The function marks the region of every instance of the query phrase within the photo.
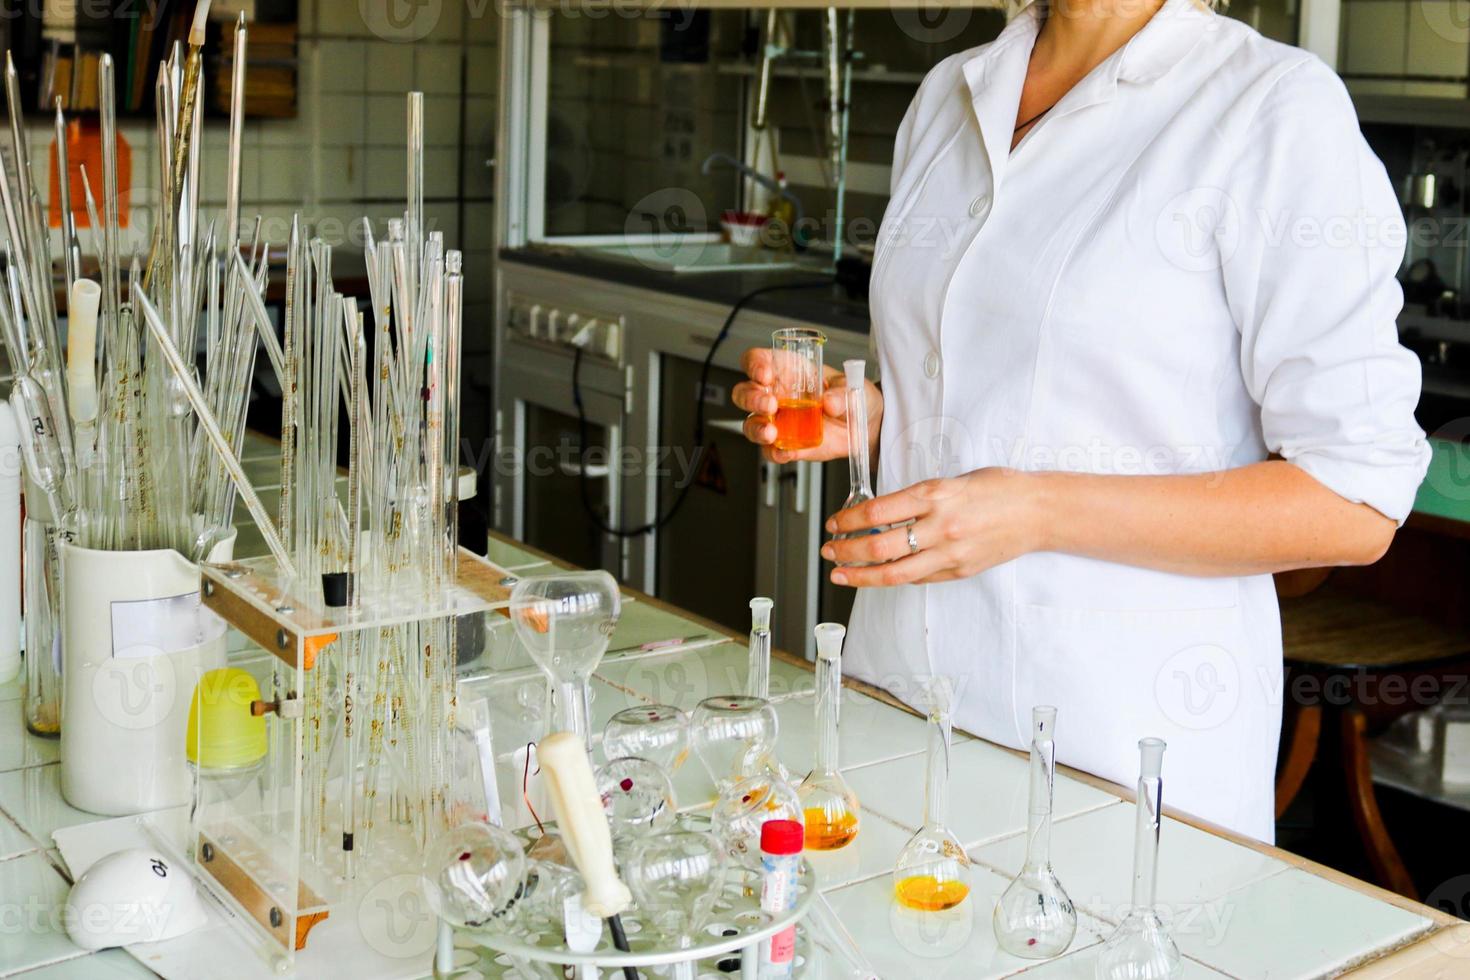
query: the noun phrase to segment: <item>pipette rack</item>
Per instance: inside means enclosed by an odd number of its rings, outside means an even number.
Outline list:
[[[357,691],[357,739],[368,745],[367,727],[416,710],[411,704],[371,700],[371,659],[363,661],[356,681],[350,675],[348,650],[361,651],[380,637],[408,635],[419,639],[396,670],[424,670],[425,658],[453,653],[430,642],[452,633],[457,619],[507,608],[514,574],[460,547],[454,572],[440,584],[417,589],[365,590],[357,607],[327,607],[319,587],[291,579],[271,556],[201,566],[201,602],[252,642],[248,649],[232,651],[229,665],[247,670],[259,683],[262,700],[252,704],[252,713],[266,718],[269,748],[265,759],[248,773],[196,773],[195,806],[182,850],[192,856],[198,881],[235,914],[232,923],[275,970],[289,971],[312,930],[338,909],[360,916],[365,894],[394,881],[416,883],[423,840],[439,833],[452,803],[447,793],[423,803],[425,781],[404,783],[403,758],[430,759],[451,754],[451,733],[423,723],[392,728],[399,740],[419,738],[437,745],[384,746],[380,765],[368,753],[347,782],[341,750],[343,712],[330,706]],[[341,810],[344,789],[368,800],[349,831]],[[337,749],[307,751],[312,738]],[[328,759],[327,766],[311,769],[311,758]],[[310,692],[325,689],[337,695],[313,698]]]
[[[531,931],[519,924],[456,928],[456,947],[481,947],[493,954],[482,958],[477,971],[486,978],[523,978],[543,975],[516,970],[519,962],[595,968],[605,976],[620,976],[622,967],[668,967],[678,963],[738,959],[741,964],[740,978],[756,978],[760,943],[804,919],[817,893],[817,876],[810,863],[803,858],[796,905],[788,912],[775,917],[760,908],[761,875],[752,869],[734,866],[729,870],[721,897],[716,900],[712,920],[701,929],[702,940],[684,949],[667,942],[634,906],[620,915],[632,951],[626,952],[614,948],[606,929],[596,947],[588,952],[571,951],[556,930]],[[517,833],[530,846],[536,835],[530,828]],[[809,945],[798,944],[798,959]]]
[[[272,557],[262,557],[201,566],[202,604],[288,665],[312,669],[318,651],[330,641],[353,632],[507,608],[516,576],[462,547],[458,549],[455,575],[439,588],[413,592],[406,590],[365,595],[359,608],[326,606],[319,600],[309,600],[310,590],[299,588]]]

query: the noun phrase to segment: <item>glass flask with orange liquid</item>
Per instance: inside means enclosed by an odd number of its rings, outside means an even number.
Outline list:
[[[902,849],[894,867],[894,896],[899,905],[912,911],[940,913],[959,908],[970,896],[971,862],[959,840],[947,826],[949,764],[952,736],[953,683],[948,677],[937,675],[928,682],[925,692],[928,714],[926,761],[926,782],[923,824]]]
[[[859,829],[859,804],[856,795],[848,786],[839,772],[838,743],[838,721],[841,691],[841,652],[846,630],[841,624],[823,623],[814,628],[818,650],[816,674],[816,721],[817,741],[815,766],[796,790],[802,805],[805,830],[805,845],[808,850],[828,851],[844,847],[856,837]]]
[[[1008,953],[1023,958],[1043,959],[1060,955],[1071,943],[1077,929],[1077,915],[1072,902],[1052,869],[1049,854],[1055,756],[1053,740],[1057,709],[1050,706],[1035,706],[1033,710],[1033,737],[1030,750],[1031,783],[1026,857],[1021,871],[1004,892],[993,913],[993,928],[999,946]]]
[[[823,349],[826,338],[822,331],[806,328],[788,328],[773,332],[774,386],[778,406],[774,421],[777,432],[775,448],[788,451],[815,448],[821,444],[823,437],[823,419],[822,398],[824,390]]]

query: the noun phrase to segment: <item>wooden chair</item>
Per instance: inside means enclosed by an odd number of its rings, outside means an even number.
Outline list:
[[[1282,747],[1276,783],[1276,814],[1279,819],[1295,798],[1317,758],[1325,736],[1330,754],[1340,761],[1343,786],[1355,828],[1379,884],[1407,897],[1417,898],[1416,889],[1383,820],[1374,791],[1367,740],[1406,713],[1431,706],[1432,700],[1414,696],[1416,678],[1421,691],[1433,689],[1436,699],[1470,673],[1470,635],[1402,611],[1380,601],[1335,590],[1329,585],[1281,602],[1286,671]]]

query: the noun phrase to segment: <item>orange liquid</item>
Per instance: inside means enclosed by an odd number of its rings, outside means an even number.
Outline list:
[[[821,401],[813,399],[783,399],[778,402],[778,409],[774,420],[777,431],[775,448],[790,451],[818,447],[823,441],[823,422]]]
[[[828,816],[822,808],[813,808],[804,809],[804,824],[805,828],[804,841],[806,848],[812,850],[834,850],[844,847],[854,839],[858,831],[858,816],[852,813],[842,813],[834,819]]]
[[[896,884],[895,898],[901,905],[917,911],[934,912],[947,910],[960,904],[968,895],[969,887],[960,881],[940,881],[932,875],[914,875],[901,880]]]

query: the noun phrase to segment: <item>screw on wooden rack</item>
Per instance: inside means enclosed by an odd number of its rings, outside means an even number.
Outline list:
[[[201,853],[203,860],[207,863],[212,861],[214,857],[214,850],[211,843],[206,842],[202,844]]]
[[[271,906],[269,913],[269,918],[272,928],[278,928],[281,926],[283,918],[280,909],[275,906]]]
[[[286,631],[283,628],[278,630],[276,637],[278,647],[283,650],[288,648],[289,644],[289,637]]]
[[[213,581],[205,581],[203,588],[204,594],[207,598],[213,596],[215,590]]]

